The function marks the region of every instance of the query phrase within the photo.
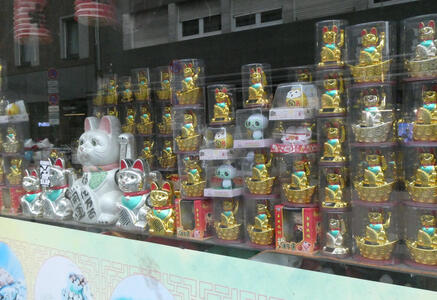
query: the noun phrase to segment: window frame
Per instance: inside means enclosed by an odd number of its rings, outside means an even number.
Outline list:
[[[60,44],[60,58],[64,60],[77,60],[82,59],[89,58],[90,54],[89,30],[88,26],[84,26],[79,23],[74,19],[74,15],[69,15],[65,16],[59,17],[59,24],[60,36],[59,40]],[[78,55],[69,56],[67,46],[68,42],[67,35],[67,21],[74,20],[77,24],[78,28],[77,32],[78,36]]]
[[[240,31],[271,26],[283,24],[284,22],[283,18],[282,17],[280,18],[282,19],[268,22],[261,23],[261,13],[280,9],[283,14],[283,8],[282,6],[280,7],[274,7],[270,8],[267,10],[261,10],[253,11],[248,13],[235,15],[231,16],[231,30],[234,31]],[[251,14],[255,14],[255,24],[248,25],[244,26],[237,26],[236,23],[236,18],[247,15],[253,15]]]
[[[14,44],[15,66],[20,67],[30,67],[39,66],[40,62],[39,48],[39,43],[38,39],[33,39],[35,40],[30,40],[30,42],[26,44],[21,44],[16,41],[15,40]],[[22,46],[25,46],[30,47],[33,53],[30,61],[23,62],[22,57],[23,53]]]
[[[374,0],[368,0],[368,8],[374,8],[378,7],[394,5],[399,4],[411,2],[415,2],[419,0],[390,0],[386,2],[379,3],[375,3]]]
[[[204,29],[204,18],[206,18],[214,16],[219,16],[220,18],[220,25],[221,29],[223,27],[222,20],[222,14],[220,13],[221,14],[217,14],[210,16],[205,16],[200,18],[196,18],[188,20],[182,21],[179,18],[178,23],[178,40],[187,40],[210,36],[217,35],[222,33],[222,29],[214,31],[206,32],[205,34]],[[183,22],[189,21],[193,21],[191,20],[198,20],[199,32],[198,34],[187,36],[183,36]]]

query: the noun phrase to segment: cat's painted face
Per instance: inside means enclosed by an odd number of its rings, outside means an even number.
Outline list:
[[[28,172],[26,169],[26,176],[23,177],[23,181],[22,184],[23,188],[26,192],[30,192],[37,191],[40,189],[40,183],[38,175],[35,170]]]
[[[51,187],[55,187],[67,185],[67,181],[68,179],[66,175],[65,168],[65,162],[61,159],[57,159],[54,165],[50,167],[49,175],[50,185]]]
[[[146,189],[146,183],[145,185],[146,177],[146,173],[148,173],[148,170],[145,170],[145,163],[139,159],[134,162],[133,166],[129,166],[127,160],[121,160],[120,166],[120,170],[117,176],[119,188],[124,192],[136,192],[141,191]]]
[[[141,185],[143,181],[143,175],[139,171],[131,169],[125,169],[120,171],[118,174],[118,180],[119,188],[124,192],[135,192],[139,190]]]
[[[104,116],[100,122],[97,129],[97,121],[92,118],[87,118],[85,122],[85,133],[83,133],[79,140],[79,145],[77,153],[79,162],[84,166],[100,166],[119,163],[119,150],[118,136],[120,132],[120,125],[118,120],[114,117]]]

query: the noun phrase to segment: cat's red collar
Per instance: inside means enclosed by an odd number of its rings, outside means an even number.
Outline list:
[[[130,192],[126,192],[125,191],[124,196],[137,196],[146,194],[150,193],[150,190],[145,190],[145,191]]]
[[[34,191],[26,192],[26,194],[34,194],[41,193],[41,190],[38,190]]]
[[[50,190],[58,190],[70,187],[67,185],[63,185],[61,186],[50,187]]]

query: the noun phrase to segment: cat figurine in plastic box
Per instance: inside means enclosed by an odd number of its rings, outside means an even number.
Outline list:
[[[116,174],[119,168],[122,136],[120,122],[115,116],[104,116],[100,121],[94,117],[88,117],[85,121],[85,132],[80,136],[77,152],[78,161],[82,164],[83,172],[83,177],[75,181],[71,189],[71,201],[73,208],[73,218],[79,222],[91,224],[115,224],[119,217],[120,210],[119,205],[123,194],[116,182]]]
[[[128,230],[145,230],[147,225],[146,215],[149,208],[146,204],[146,201],[149,195],[150,191],[147,181],[149,174],[149,168],[148,163],[140,159],[135,160],[133,163],[129,160],[122,159],[121,162],[120,170],[117,176],[119,188],[124,192],[119,207],[121,211],[119,220],[117,221],[116,226]]]

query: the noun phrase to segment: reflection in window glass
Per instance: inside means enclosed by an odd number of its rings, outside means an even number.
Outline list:
[[[32,61],[33,56],[33,52],[32,45],[28,44],[22,44],[18,47],[20,47],[20,64],[23,66],[30,65]]]
[[[204,26],[204,33],[212,32],[221,30],[221,15],[213,15],[215,16],[211,16],[203,18]]]
[[[69,19],[71,20],[66,21],[65,25],[66,41],[67,53],[66,53],[69,58],[73,57],[77,57],[79,54],[79,42],[78,23],[73,19]]]
[[[199,20],[197,19],[193,20],[191,20],[182,22],[182,36],[188,36],[195,35],[199,34]]]
[[[245,15],[236,17],[235,19],[236,23],[236,27],[241,27],[250,25],[254,25],[256,22],[256,14],[248,14],[250,15]]]
[[[277,21],[282,19],[282,9],[276,9],[274,10],[266,11],[261,13],[261,23],[271,22],[273,21]]]

